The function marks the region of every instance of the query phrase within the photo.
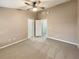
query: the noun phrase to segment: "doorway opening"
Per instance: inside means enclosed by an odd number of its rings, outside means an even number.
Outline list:
[[[28,38],[38,37],[42,37],[47,38],[48,31],[47,28],[47,19],[39,20],[28,19]]]

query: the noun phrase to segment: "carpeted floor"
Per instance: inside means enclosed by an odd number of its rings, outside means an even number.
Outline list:
[[[32,38],[34,39],[29,39],[23,42],[10,46],[6,48],[0,50],[0,59],[79,59],[79,50],[76,46],[68,44],[53,40],[49,39],[39,38]]]

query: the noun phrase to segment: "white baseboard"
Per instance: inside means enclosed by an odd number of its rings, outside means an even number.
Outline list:
[[[59,41],[70,44],[74,45],[78,47],[79,47],[79,44],[77,43],[75,43],[67,41],[60,39],[58,39],[53,37],[49,37],[47,38]]]
[[[63,42],[74,45],[78,47],[79,49],[79,44],[67,41],[60,39],[58,39],[53,37],[49,37],[47,38],[51,39]],[[10,46],[18,43],[22,42],[26,40],[26,38],[21,40],[20,40],[10,44],[0,47],[0,49],[2,49]]]
[[[0,49],[2,49],[10,46],[24,41],[27,39],[23,39],[18,41],[17,41],[7,45],[0,47]]]

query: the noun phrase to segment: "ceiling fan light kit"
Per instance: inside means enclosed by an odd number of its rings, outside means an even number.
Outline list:
[[[35,6],[33,9],[33,12],[37,12],[38,10]]]
[[[32,9],[33,12],[36,12],[40,10],[38,9],[42,10],[46,8],[42,6],[41,8],[40,4],[43,3],[39,0],[31,0],[29,3],[25,0],[25,4],[29,6],[32,6],[32,8],[27,9],[30,10]]]

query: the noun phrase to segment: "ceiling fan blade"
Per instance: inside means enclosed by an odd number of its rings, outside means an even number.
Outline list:
[[[29,10],[31,9],[26,9]]]
[[[29,11],[33,9],[34,8],[28,8],[30,9],[25,9]]]
[[[40,7],[41,9],[45,9],[45,7]]]
[[[23,10],[21,9],[15,9],[21,11]]]
[[[32,5],[26,2],[25,3],[25,4],[30,5]]]
[[[38,3],[38,4],[43,3],[39,0]]]

